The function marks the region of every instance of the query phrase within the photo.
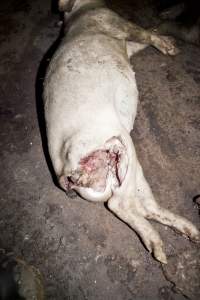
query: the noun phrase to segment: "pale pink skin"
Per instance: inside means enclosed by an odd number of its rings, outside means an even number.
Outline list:
[[[100,201],[107,201],[109,209],[138,233],[147,249],[152,252],[155,258],[163,263],[167,262],[161,238],[147,219],[152,219],[174,228],[183,234],[194,240],[199,240],[199,232],[195,226],[184,218],[180,217],[161,207],[157,203],[143,174],[142,168],[138,160],[130,134],[135,119],[138,99],[138,92],[134,73],[129,60],[131,54],[143,49],[146,45],[128,41],[128,37],[136,35],[141,41],[150,43],[159,49],[164,54],[174,55],[176,49],[169,40],[152,34],[123,19],[105,7],[91,10],[83,10],[77,17],[76,12],[85,5],[99,6],[102,1],[98,0],[76,0],[71,2],[67,0],[62,0],[62,5],[73,3],[70,14],[66,14],[66,18],[70,20],[74,13],[76,17],[72,19],[66,35],[51,62],[45,79],[44,94],[45,113],[49,150],[54,168],[61,186],[65,190],[72,188],[84,199],[95,202]]]

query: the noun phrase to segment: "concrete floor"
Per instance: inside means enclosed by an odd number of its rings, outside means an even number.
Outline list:
[[[42,115],[42,82],[46,65],[55,47],[51,47],[59,34],[59,28],[55,25],[60,16],[51,12],[50,1],[46,0],[0,1],[0,55],[1,59],[0,72],[0,122],[1,130],[0,135],[1,157],[0,166],[1,174],[0,189],[1,193],[0,206],[0,247],[10,250],[40,269],[43,275],[46,295],[49,300],[80,299],[98,300],[163,299],[185,299],[184,295],[191,299],[200,299],[199,267],[200,263],[198,247],[170,229],[158,224],[153,224],[160,233],[165,243],[166,252],[169,258],[169,264],[164,268],[151,257],[133,231],[113,215],[102,205],[88,203],[73,195],[69,198],[54,184],[47,152]],[[149,48],[140,53],[131,60],[136,74],[140,95],[140,100],[137,118],[132,136],[134,140],[139,158],[156,197],[163,206],[186,217],[199,227],[198,207],[192,202],[195,195],[200,194],[200,48],[178,42],[182,53],[173,58],[164,56],[154,49]],[[126,17],[146,27],[154,25],[155,19],[151,7],[128,1],[109,1],[111,7]]]

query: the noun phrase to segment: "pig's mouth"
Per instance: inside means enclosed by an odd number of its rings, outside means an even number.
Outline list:
[[[108,141],[108,149],[103,149],[97,150],[91,153],[79,161],[79,168],[72,172],[70,176],[62,176],[62,186],[64,185],[64,190],[70,190],[72,189],[79,193],[81,196],[87,200],[96,201],[106,201],[112,196],[113,190],[121,186],[126,174],[128,166],[128,161],[124,146],[122,144],[117,138],[112,138],[116,140],[114,146],[111,140]]]

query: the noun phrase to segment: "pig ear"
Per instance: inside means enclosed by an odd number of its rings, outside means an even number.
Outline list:
[[[72,9],[76,1],[77,0],[59,0],[58,4],[59,8],[60,11],[65,12],[71,12]]]

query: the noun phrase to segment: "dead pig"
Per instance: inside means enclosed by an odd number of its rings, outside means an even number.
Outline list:
[[[51,62],[45,79],[44,94],[45,116],[46,120],[49,151],[55,171],[61,186],[64,190],[73,189],[85,199],[91,201],[108,201],[109,209],[136,231],[149,251],[162,263],[166,263],[166,256],[163,250],[163,243],[159,235],[147,220],[153,219],[161,223],[172,227],[193,240],[199,240],[199,233],[195,226],[185,219],[172,213],[158,205],[143,174],[142,168],[138,160],[130,134],[135,119],[138,99],[138,92],[134,73],[129,62],[129,57],[148,45],[154,46],[163,53],[172,55],[176,54],[177,50],[169,39],[151,33],[123,19],[107,8],[102,1],[88,0],[76,0],[70,1],[64,0],[59,3],[61,9],[65,11],[66,33],[60,45]]]

